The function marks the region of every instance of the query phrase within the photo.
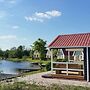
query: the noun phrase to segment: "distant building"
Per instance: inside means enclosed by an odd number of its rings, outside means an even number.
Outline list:
[[[40,53],[38,51],[34,51],[33,58],[35,59],[39,59],[40,57]]]

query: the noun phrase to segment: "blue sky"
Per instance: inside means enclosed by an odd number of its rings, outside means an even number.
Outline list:
[[[27,47],[29,47],[33,42],[39,38],[41,38],[47,41],[47,45],[48,44],[58,35],[61,34],[78,33],[84,33],[90,32],[90,0],[0,0],[0,48],[4,50],[7,49],[9,49],[14,46],[24,45]]]

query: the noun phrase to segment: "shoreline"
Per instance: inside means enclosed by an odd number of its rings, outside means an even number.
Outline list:
[[[23,76],[23,79],[22,77],[18,77],[18,81],[20,82],[24,81],[28,83],[31,83],[32,85],[33,82],[38,85],[38,84],[41,85],[47,86],[50,85],[54,84],[61,85],[72,85],[77,86],[90,87],[90,82],[84,81],[75,80],[63,79],[49,78],[44,78],[41,76],[48,73],[49,74],[52,72],[50,71],[46,72],[44,72],[30,75]]]
[[[19,76],[15,78],[16,77],[5,80],[3,80],[1,81],[3,85],[4,84],[17,82],[26,82],[28,84],[33,84],[45,86],[57,85],[61,86],[59,85],[64,86],[62,85],[71,86],[76,86],[89,87],[90,89],[90,82],[85,81],[73,80],[63,79],[49,78],[44,78],[41,76],[48,73],[49,74],[52,72],[50,71],[46,72],[44,72],[40,73],[42,72],[38,73],[29,75],[25,75]]]

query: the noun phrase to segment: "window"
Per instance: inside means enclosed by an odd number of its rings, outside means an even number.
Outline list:
[[[80,61],[84,60],[84,56],[83,51],[74,51],[73,55],[74,57],[75,62],[76,61]]]
[[[57,59],[64,59],[64,54],[62,49],[59,49],[57,55]]]

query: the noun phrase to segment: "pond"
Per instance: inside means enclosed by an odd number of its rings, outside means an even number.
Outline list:
[[[6,60],[0,60],[0,73],[5,74],[19,74],[19,70],[33,70],[37,69],[35,70],[40,69],[40,66],[37,64],[31,63],[26,61],[22,62],[14,62]]]

